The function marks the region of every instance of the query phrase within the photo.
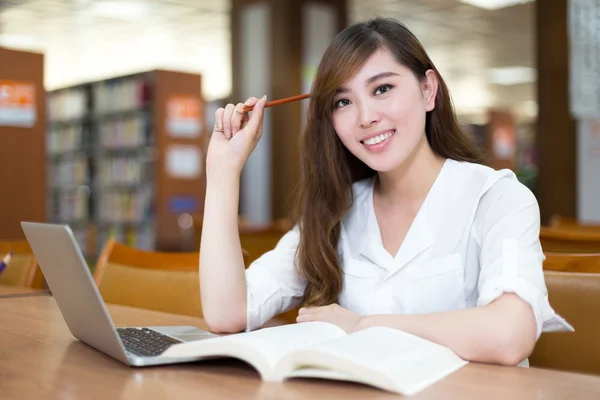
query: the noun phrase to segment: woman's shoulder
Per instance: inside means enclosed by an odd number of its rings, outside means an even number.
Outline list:
[[[454,161],[455,167],[455,176],[463,176],[465,188],[476,182],[481,182],[481,190],[479,196],[479,215],[483,211],[493,208],[497,208],[509,212],[514,208],[520,208],[526,205],[537,204],[537,199],[531,190],[525,185],[519,181],[515,173],[509,169],[504,169],[496,170],[488,166],[474,163]]]
[[[465,174],[481,176],[486,178],[489,177],[499,176],[501,177],[509,175],[514,174],[511,170],[507,169],[496,170],[486,165],[472,162],[449,159],[447,160],[453,165],[453,169],[461,174]]]
[[[519,181],[515,173],[509,169],[501,169],[497,170],[485,165],[470,162],[451,160],[454,165],[454,175],[457,177],[463,177],[464,184],[469,185],[476,181],[483,182],[483,194],[486,195],[490,193],[517,192],[524,195],[528,194],[532,194],[529,188]]]

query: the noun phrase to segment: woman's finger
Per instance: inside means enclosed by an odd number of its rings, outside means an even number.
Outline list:
[[[224,133],[223,126],[223,120],[224,108],[218,108],[215,112],[215,124],[213,130],[213,132],[218,132],[222,134]]]
[[[257,129],[257,134],[255,138],[255,141],[258,142],[262,136],[264,119],[264,103],[261,109],[261,116]],[[266,99],[265,102],[266,104]]]
[[[241,122],[241,128],[239,129],[243,129],[247,124],[250,118],[249,113],[247,112],[243,114]]]
[[[227,138],[227,139],[231,139],[232,135],[231,124],[232,113],[233,114],[235,106],[232,104],[227,104],[223,116],[223,125],[224,133]]]
[[[235,107],[232,116],[231,120],[231,124],[232,136],[233,136],[240,130],[243,118],[247,113],[243,111],[244,105],[244,103],[238,103]]]
[[[260,99],[255,97],[250,97],[245,101],[244,105],[249,107],[253,107]]]
[[[244,106],[247,107],[252,107],[256,105],[256,103],[261,99],[254,97],[250,97],[245,101]],[[249,112],[245,112],[247,113],[244,113],[241,122],[241,128],[239,129],[243,129],[246,125],[250,118]]]
[[[253,109],[252,113],[247,124],[244,128],[244,130],[253,135],[255,141],[259,141],[258,140],[262,134],[262,123],[264,108],[266,101],[266,96],[263,96],[255,105]]]

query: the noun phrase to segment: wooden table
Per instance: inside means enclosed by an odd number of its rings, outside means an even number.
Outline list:
[[[25,296],[23,297],[34,295],[48,295],[50,291],[46,290],[35,289],[18,286],[0,285],[0,298],[9,297],[16,297]]]
[[[44,398],[137,399],[206,399],[210,398],[229,399],[355,399],[392,399],[400,396],[358,384],[316,380],[295,380],[282,383],[262,382],[256,372],[246,364],[233,360],[208,361],[191,364],[141,368],[130,368],[77,341],[71,336],[52,296],[0,298],[0,398],[6,399]],[[600,399],[600,377],[531,368],[505,367],[476,364],[470,364],[414,396],[415,399]],[[109,305],[109,310],[116,324],[121,326],[160,325],[190,325],[207,328],[202,320],[189,317],[119,306]]]

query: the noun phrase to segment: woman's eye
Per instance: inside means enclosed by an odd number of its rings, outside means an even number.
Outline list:
[[[382,85],[378,87],[375,91],[375,95],[377,95],[385,93],[392,89],[393,86],[388,84],[384,85]]]
[[[340,108],[345,106],[351,103],[350,102],[350,101],[346,99],[340,99],[334,103],[334,108]]]

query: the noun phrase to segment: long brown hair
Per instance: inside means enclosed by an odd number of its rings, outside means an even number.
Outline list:
[[[332,123],[333,99],[336,89],[357,72],[375,51],[384,48],[390,51],[399,63],[410,69],[418,79],[424,79],[427,70],[432,70],[437,74],[439,81],[434,110],[427,113],[425,131],[428,141],[434,152],[443,157],[461,161],[480,162],[481,158],[474,141],[462,131],[456,119],[447,86],[418,40],[404,25],[392,19],[378,18],[351,26],[338,35],[324,54],[313,81],[301,154],[301,178],[295,194],[294,215],[300,229],[300,240],[297,252],[297,271],[306,282],[303,300],[304,305],[320,306],[336,302],[342,289],[343,281],[337,248],[341,229],[341,220],[353,203],[352,184],[377,173],[349,152],[337,136]]]

